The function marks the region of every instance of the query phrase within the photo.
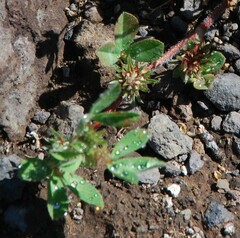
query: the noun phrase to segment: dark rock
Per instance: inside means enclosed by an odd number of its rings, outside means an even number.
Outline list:
[[[38,237],[36,235],[39,231],[45,227],[48,227],[50,221],[49,216],[47,211],[46,202],[43,202],[45,201],[38,199],[40,200],[34,200],[27,204],[12,205],[8,207],[4,213],[3,217],[5,224],[15,229],[17,229],[24,233],[27,232],[31,232],[31,233],[34,237]],[[50,237],[54,237],[53,233]]]
[[[171,159],[179,155],[188,153],[192,148],[193,140],[189,137],[188,136],[183,134],[180,130],[176,123],[175,123],[166,115],[161,113],[156,115],[151,119],[151,120],[148,127],[149,137],[149,143],[153,150],[157,153],[162,156],[166,159]]]
[[[164,14],[163,10],[161,6],[154,8],[148,15],[147,13],[147,17],[152,24],[155,25],[159,25],[163,24],[164,20]]]
[[[171,26],[173,30],[177,33],[181,34],[185,34],[188,28],[188,26],[187,22],[183,21],[179,16],[174,16],[171,20]]]
[[[228,114],[223,122],[223,126],[222,124],[223,129],[225,132],[234,133],[235,135],[240,136],[240,113],[233,111]]]
[[[26,232],[28,227],[26,220],[26,216],[28,212],[26,208],[21,208],[14,206],[10,206],[6,211],[4,215],[4,221],[9,225],[14,228],[16,228],[23,232]]]
[[[239,110],[240,108],[240,78],[238,75],[231,73],[225,73],[221,75],[217,75],[215,80],[212,85],[208,90],[204,91],[204,95],[220,110],[224,111],[228,111]]]
[[[13,178],[11,179],[5,179],[1,181],[0,182],[0,202],[1,200],[8,203],[14,202],[22,198],[23,190],[25,186],[25,183],[21,180],[17,178]]]
[[[204,218],[204,224],[209,228],[213,228],[221,225],[227,222],[232,221],[233,221],[234,217],[233,213],[229,212],[224,206],[216,202],[211,202],[208,207],[209,208],[205,211]]]
[[[204,36],[207,41],[212,41],[216,35],[220,34],[219,33],[218,29],[211,29],[209,30],[208,30]]]
[[[197,151],[192,150],[189,155],[189,158],[186,165],[187,168],[189,173],[192,174],[196,173],[198,171],[203,167],[204,163],[205,162],[201,159],[201,155],[196,152]]]

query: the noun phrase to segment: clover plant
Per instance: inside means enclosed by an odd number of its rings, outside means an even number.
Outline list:
[[[100,48],[97,53],[101,63],[106,66],[113,66],[116,70],[116,81],[120,83],[122,91],[123,97],[127,98],[131,101],[135,101],[135,97],[138,101],[142,101],[140,99],[139,91],[148,92],[148,84],[153,84],[157,82],[157,81],[150,78],[151,72],[145,70],[146,64],[152,62],[157,59],[162,55],[164,47],[163,43],[155,39],[151,38],[144,38],[135,40],[136,35],[139,29],[139,24],[137,18],[131,14],[124,11],[119,17],[116,24],[114,33],[115,37],[115,41],[107,43]]]
[[[149,92],[148,84],[153,84],[158,81],[151,79],[152,70],[161,65],[170,61],[174,56],[178,54],[176,64],[178,64],[174,71],[174,77],[180,77],[186,83],[193,83],[194,88],[201,90],[207,90],[215,78],[214,74],[224,65],[225,58],[219,51],[211,51],[210,44],[206,45],[203,42],[203,36],[206,31],[211,25],[221,14],[227,6],[226,1],[222,1],[214,10],[213,13],[209,14],[195,30],[163,54],[164,44],[156,39],[151,38],[135,39],[137,33],[139,28],[139,24],[137,18],[130,14],[125,12],[121,14],[115,26],[115,41],[107,43],[98,50],[97,55],[104,66],[113,66],[116,70],[116,80],[121,85],[123,97],[126,97],[131,100],[137,99],[141,102],[139,91]]]
[[[67,211],[69,203],[67,195],[68,191],[75,193],[80,200],[97,207],[103,208],[104,204],[103,199],[99,191],[89,182],[82,177],[76,174],[79,167],[94,166],[100,161],[104,163],[109,171],[115,176],[126,181],[134,184],[138,184],[138,173],[153,167],[163,167],[164,163],[155,158],[149,157],[139,157],[135,158],[129,157],[125,157],[130,153],[144,146],[148,139],[146,131],[142,129],[136,129],[129,132],[119,141],[110,152],[108,148],[109,146],[103,135],[105,130],[94,130],[92,121],[98,121],[103,125],[107,125],[119,127],[123,126],[127,126],[139,118],[139,114],[131,112],[102,112],[107,108],[118,98],[121,91],[119,84],[114,84],[107,91],[100,95],[99,99],[94,103],[88,114],[85,115],[78,126],[76,134],[70,138],[65,138],[55,131],[53,133],[53,138],[48,139],[48,145],[46,149],[46,155],[45,159],[41,160],[37,158],[28,158],[24,160],[19,170],[19,177],[24,180],[34,182],[47,180],[48,186],[48,198],[47,205],[49,213],[52,219],[58,219]]]
[[[174,62],[178,64],[174,71],[174,76],[179,77],[186,83],[192,83],[195,88],[199,90],[207,90],[215,78],[214,74],[222,67],[225,61],[223,54],[217,51],[211,51],[211,45],[198,42],[199,41],[190,41],[187,45],[187,50],[183,51],[184,52],[177,57],[177,62]]]

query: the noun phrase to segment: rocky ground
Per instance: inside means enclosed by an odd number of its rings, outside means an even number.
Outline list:
[[[155,78],[159,79],[159,83],[151,89],[150,93],[143,96],[144,103],[137,106],[143,116],[139,125],[148,128],[150,138],[147,147],[138,153],[155,156],[167,162],[167,167],[161,170],[154,169],[141,175],[141,185],[135,186],[110,177],[100,165],[92,170],[82,169],[78,172],[91,181],[101,192],[104,198],[105,207],[101,212],[81,203],[73,195],[69,194],[71,202],[67,216],[56,222],[50,220],[46,207],[46,184],[25,183],[17,178],[17,170],[25,156],[45,157],[42,151],[43,140],[50,136],[50,128],[54,128],[66,136],[71,135],[83,115],[114,76],[113,71],[100,65],[95,53],[97,48],[113,38],[113,25],[122,11],[127,11],[137,16],[141,25],[139,35],[152,36],[164,42],[166,49],[184,37],[215,5],[215,1],[186,0],[178,1],[144,1],[110,0],[94,1],[90,0],[60,1],[5,0],[0,2],[0,37],[1,41],[0,66],[0,153],[0,238],[23,237],[84,237],[104,237],[173,238],[190,237],[194,238],[233,237],[240,238],[240,69],[240,5],[238,1],[229,1],[233,6],[226,11],[207,33],[205,39],[226,56],[226,63],[222,71],[218,73],[212,87],[206,91],[197,91],[190,85],[185,85],[179,80],[173,79],[170,65],[161,66],[156,72]],[[123,131],[118,131],[114,128],[108,128],[109,140],[113,143]]]

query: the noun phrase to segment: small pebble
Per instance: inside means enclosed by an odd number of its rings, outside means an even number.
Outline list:
[[[224,227],[224,234],[227,235],[233,235],[235,232],[235,228],[233,223],[227,223]]]
[[[226,192],[230,190],[229,185],[229,183],[227,179],[219,179],[217,182],[216,187],[217,185],[218,191],[218,192],[222,193]]]
[[[190,220],[192,213],[190,209],[184,209],[186,210],[182,210],[180,213],[180,215],[182,215],[185,221],[186,221]]]
[[[180,193],[181,189],[180,185],[176,184],[172,184],[167,187],[167,191],[169,191],[171,196],[175,198],[178,197],[179,193]]]
[[[188,160],[186,165],[189,173],[192,174],[196,173],[198,171],[203,167],[204,163],[205,162],[201,159],[201,155],[196,152],[197,151],[192,150],[189,155],[189,160]]]
[[[181,165],[175,161],[168,161],[166,164],[166,165],[164,169],[166,175],[175,177],[181,174],[182,172]]]
[[[211,128],[215,131],[220,131],[221,129],[222,118],[219,116],[216,115],[212,118],[211,123]]]

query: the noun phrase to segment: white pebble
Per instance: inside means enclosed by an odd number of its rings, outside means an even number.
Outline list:
[[[234,223],[227,223],[224,227],[224,234],[229,235],[233,235],[235,232],[235,228],[233,224]]]
[[[176,184],[172,184],[167,187],[167,191],[169,191],[172,197],[176,197],[174,198],[178,197],[179,194],[181,189],[180,186],[181,185]]]

